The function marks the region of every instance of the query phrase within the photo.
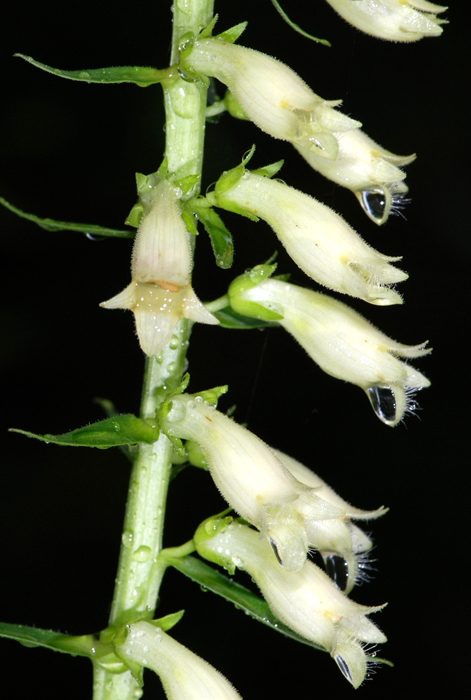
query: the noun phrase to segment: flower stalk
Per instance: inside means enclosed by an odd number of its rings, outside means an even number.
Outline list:
[[[143,615],[151,620],[166,564],[157,559],[161,548],[167,493],[171,467],[172,445],[165,435],[161,435],[158,441],[152,445],[141,444],[132,468],[117,577],[109,625],[120,626]],[[181,177],[201,174],[202,167],[205,123],[206,88],[203,84],[187,83],[177,76],[163,82],[166,117],[166,155],[169,171]],[[175,327],[169,343],[155,356],[147,357],[141,404],[141,417],[152,420],[161,401],[179,385],[182,376],[190,330],[188,320],[182,319]],[[175,63],[181,36],[187,32],[197,33],[212,20],[213,0],[195,0],[189,4],[181,0],[175,0],[170,66]],[[95,665],[94,672],[94,700],[135,700],[140,688],[130,672],[113,674]]]

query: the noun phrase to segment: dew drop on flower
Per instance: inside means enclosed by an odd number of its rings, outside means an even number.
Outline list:
[[[335,659],[338,666],[340,670],[344,676],[348,681],[352,683],[353,681],[347,665],[343,659],[339,654],[336,654]]]
[[[348,583],[348,566],[346,561],[343,557],[336,554],[330,554],[325,556],[324,557],[324,562],[325,570],[329,577],[330,577],[340,590],[345,591]]]
[[[365,190],[360,193],[360,203],[367,216],[377,224],[384,223],[384,217],[386,212],[387,202],[384,191],[380,188],[374,188],[376,189]]]
[[[396,419],[396,402],[394,393],[391,388],[374,386],[367,389],[367,394],[374,411],[378,418],[383,422],[387,424],[395,423]]]

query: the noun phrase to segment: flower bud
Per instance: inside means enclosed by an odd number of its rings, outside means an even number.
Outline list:
[[[216,78],[228,86],[244,113],[261,129],[275,138],[290,141],[318,153],[320,157],[336,158],[338,144],[333,132],[339,133],[361,126],[360,122],[353,120],[332,108],[342,104],[340,100],[326,101],[314,93],[294,71],[276,59],[254,50],[229,43],[217,38],[206,38],[195,41],[191,53],[185,59],[186,64],[200,73]]]
[[[125,659],[151,669],[159,675],[168,700],[225,700],[241,700],[241,697],[227,679],[209,664],[163,631],[149,622],[139,621],[128,626],[126,639],[118,648],[119,655]]]
[[[222,529],[213,538],[200,537],[198,531],[195,536],[195,544],[200,555],[230,568],[235,566],[246,571],[258,585],[271,610],[282,622],[305,638],[328,651],[335,660],[343,674],[355,688],[361,684],[366,674],[367,659],[361,643],[383,643],[387,638],[366,616],[382,607],[368,607],[360,605],[347,598],[319,568],[308,560],[301,569],[295,572],[287,571],[279,566],[269,544],[255,531],[240,523],[232,522]]]
[[[178,200],[182,192],[165,179],[156,185],[154,197],[147,212],[143,215],[135,239],[131,264],[132,282],[120,293],[99,306],[111,309],[119,308],[132,310],[135,316],[136,328],[142,350],[149,356],[156,355],[168,343],[176,325],[181,318],[187,318],[204,323],[217,324],[217,319],[207,311],[197,297],[190,283],[192,260],[187,230],[180,214]]]
[[[229,291],[231,305],[236,302],[237,310],[246,301],[263,306],[283,316],[278,322],[297,340],[310,356],[325,372],[339,379],[356,384],[365,390],[376,414],[386,425],[394,426],[400,422],[406,410],[412,410],[415,405],[408,400],[410,393],[431,385],[429,380],[414,368],[397,358],[418,358],[431,351],[424,348],[426,343],[415,346],[408,346],[395,342],[377,329],[359,314],[344,304],[325,295],[277,280],[269,279],[241,293],[237,300],[233,300]]]
[[[319,159],[316,153],[296,144],[297,150],[314,169],[332,181],[351,190],[357,197],[363,209],[370,219],[379,225],[384,224],[395,204],[400,208],[400,198],[408,192],[408,187],[403,181],[406,176],[399,166],[406,166],[415,159],[415,155],[405,156],[398,156],[384,149],[358,128],[342,134],[337,134],[339,147],[337,156],[335,160]]]
[[[335,212],[313,198],[283,183],[246,171],[231,189],[216,194],[218,205],[229,208],[235,205],[244,211],[264,219],[273,229],[295,263],[311,278],[331,289],[360,298],[376,305],[388,305],[402,302],[401,296],[388,286],[407,279],[407,274],[389,264],[401,258],[382,255],[372,248]]]
[[[427,36],[439,36],[443,31],[440,25],[447,22],[436,17],[436,13],[440,13],[448,8],[437,5],[424,0],[326,0],[347,22],[366,33],[387,40],[403,42],[412,42]]]

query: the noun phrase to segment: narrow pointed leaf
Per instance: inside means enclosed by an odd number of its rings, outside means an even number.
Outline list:
[[[96,649],[99,644],[98,640],[93,635],[71,636],[47,630],[21,625],[5,623],[0,623],[0,636],[17,641],[26,646],[31,647],[42,647],[76,656],[86,656],[92,658],[96,655]]]
[[[14,432],[49,443],[66,446],[78,446],[95,447],[104,449],[116,446],[133,444],[142,442],[151,444],[158,439],[159,433],[158,428],[131,414],[125,414],[100,421],[64,434],[57,435],[47,434],[41,435],[18,429],[10,429]]]
[[[33,214],[27,213],[14,206],[0,196],[0,204],[19,216],[35,223],[45,230],[52,231],[56,231],[69,230],[84,233],[92,237],[108,237],[131,238],[135,238],[135,231],[122,230],[104,227],[98,225],[81,223],[65,222],[47,218],[41,218]]]
[[[258,621],[288,637],[318,649],[322,648],[297,634],[281,622],[273,614],[265,601],[260,597],[249,590],[195,557],[189,555],[181,558],[168,559],[169,564],[204,588],[224,598]]]
[[[108,84],[113,83],[134,83],[141,87],[145,87],[152,84],[158,83],[165,79],[170,77],[171,69],[158,70],[150,67],[129,66],[71,71],[54,68],[35,60],[31,57],[17,53],[15,56],[19,57],[30,63],[36,67],[60,77],[72,80],[90,83]]]

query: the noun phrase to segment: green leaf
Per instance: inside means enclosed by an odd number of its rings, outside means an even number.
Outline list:
[[[198,202],[202,201],[197,199],[192,201],[191,205],[198,218],[202,223],[205,230],[209,235],[214,255],[218,266],[224,269],[230,268],[233,261],[233,241],[230,233],[222,220],[214,209],[203,206],[198,206]]]
[[[15,56],[23,59],[34,66],[47,72],[63,78],[90,83],[108,84],[115,83],[133,83],[141,87],[145,87],[152,84],[158,83],[167,78],[171,77],[171,68],[160,70],[149,67],[130,66],[118,67],[110,67],[98,69],[92,69],[73,71],[63,70],[51,67],[37,61],[31,57],[17,53]]]
[[[269,178],[272,178],[281,168],[283,166],[284,160],[281,160],[276,162],[260,168],[252,171],[251,172],[255,174]]]
[[[209,25],[208,25],[202,30],[201,31],[199,35],[199,38],[206,38],[211,36],[213,30],[215,25],[218,20],[219,16],[218,14],[215,14],[212,20]]]
[[[268,605],[262,598],[240,584],[235,582],[227,576],[214,569],[191,555],[180,558],[168,558],[168,563],[189,578],[204,588],[224,598],[255,619],[280,633],[297,641],[318,649],[326,650],[299,635],[285,625],[274,616]]]
[[[10,429],[10,431],[18,433],[49,443],[66,446],[78,446],[95,447],[104,449],[116,446],[134,444],[140,442],[152,444],[159,438],[159,429],[155,425],[151,425],[143,420],[131,414],[124,414],[97,422],[61,435],[45,434],[41,435],[18,429]]]
[[[320,39],[313,36],[308,33],[299,27],[295,22],[291,20],[281,7],[278,0],[271,0],[273,5],[278,12],[288,25],[298,33],[307,38],[316,42],[330,47],[331,45],[329,41],[325,39]]]
[[[35,223],[45,230],[52,231],[69,230],[84,233],[90,236],[100,236],[126,238],[134,238],[136,232],[125,230],[113,229],[91,224],[76,223],[59,221],[48,218],[40,218],[32,214],[27,213],[19,209],[8,202],[4,198],[0,197],[0,203],[15,214],[19,216]]]
[[[100,643],[94,635],[71,636],[62,634],[52,631],[21,625],[5,623],[0,623],[0,636],[17,641],[28,647],[43,647],[52,650],[69,654],[73,656],[85,656],[91,658],[96,657],[96,650]]]
[[[220,39],[228,43],[234,43],[240,36],[244,31],[248,23],[246,21],[240,23],[217,35],[216,34],[214,38]]]
[[[161,618],[156,619],[150,621],[151,624],[161,629],[165,632],[173,628],[181,619],[185,611],[183,610],[177,611],[179,612],[169,614]]]
[[[219,321],[221,327],[229,329],[247,330],[264,328],[269,327],[279,327],[278,323],[263,320],[242,315],[236,312],[229,306],[221,310],[213,312],[216,317]]]

